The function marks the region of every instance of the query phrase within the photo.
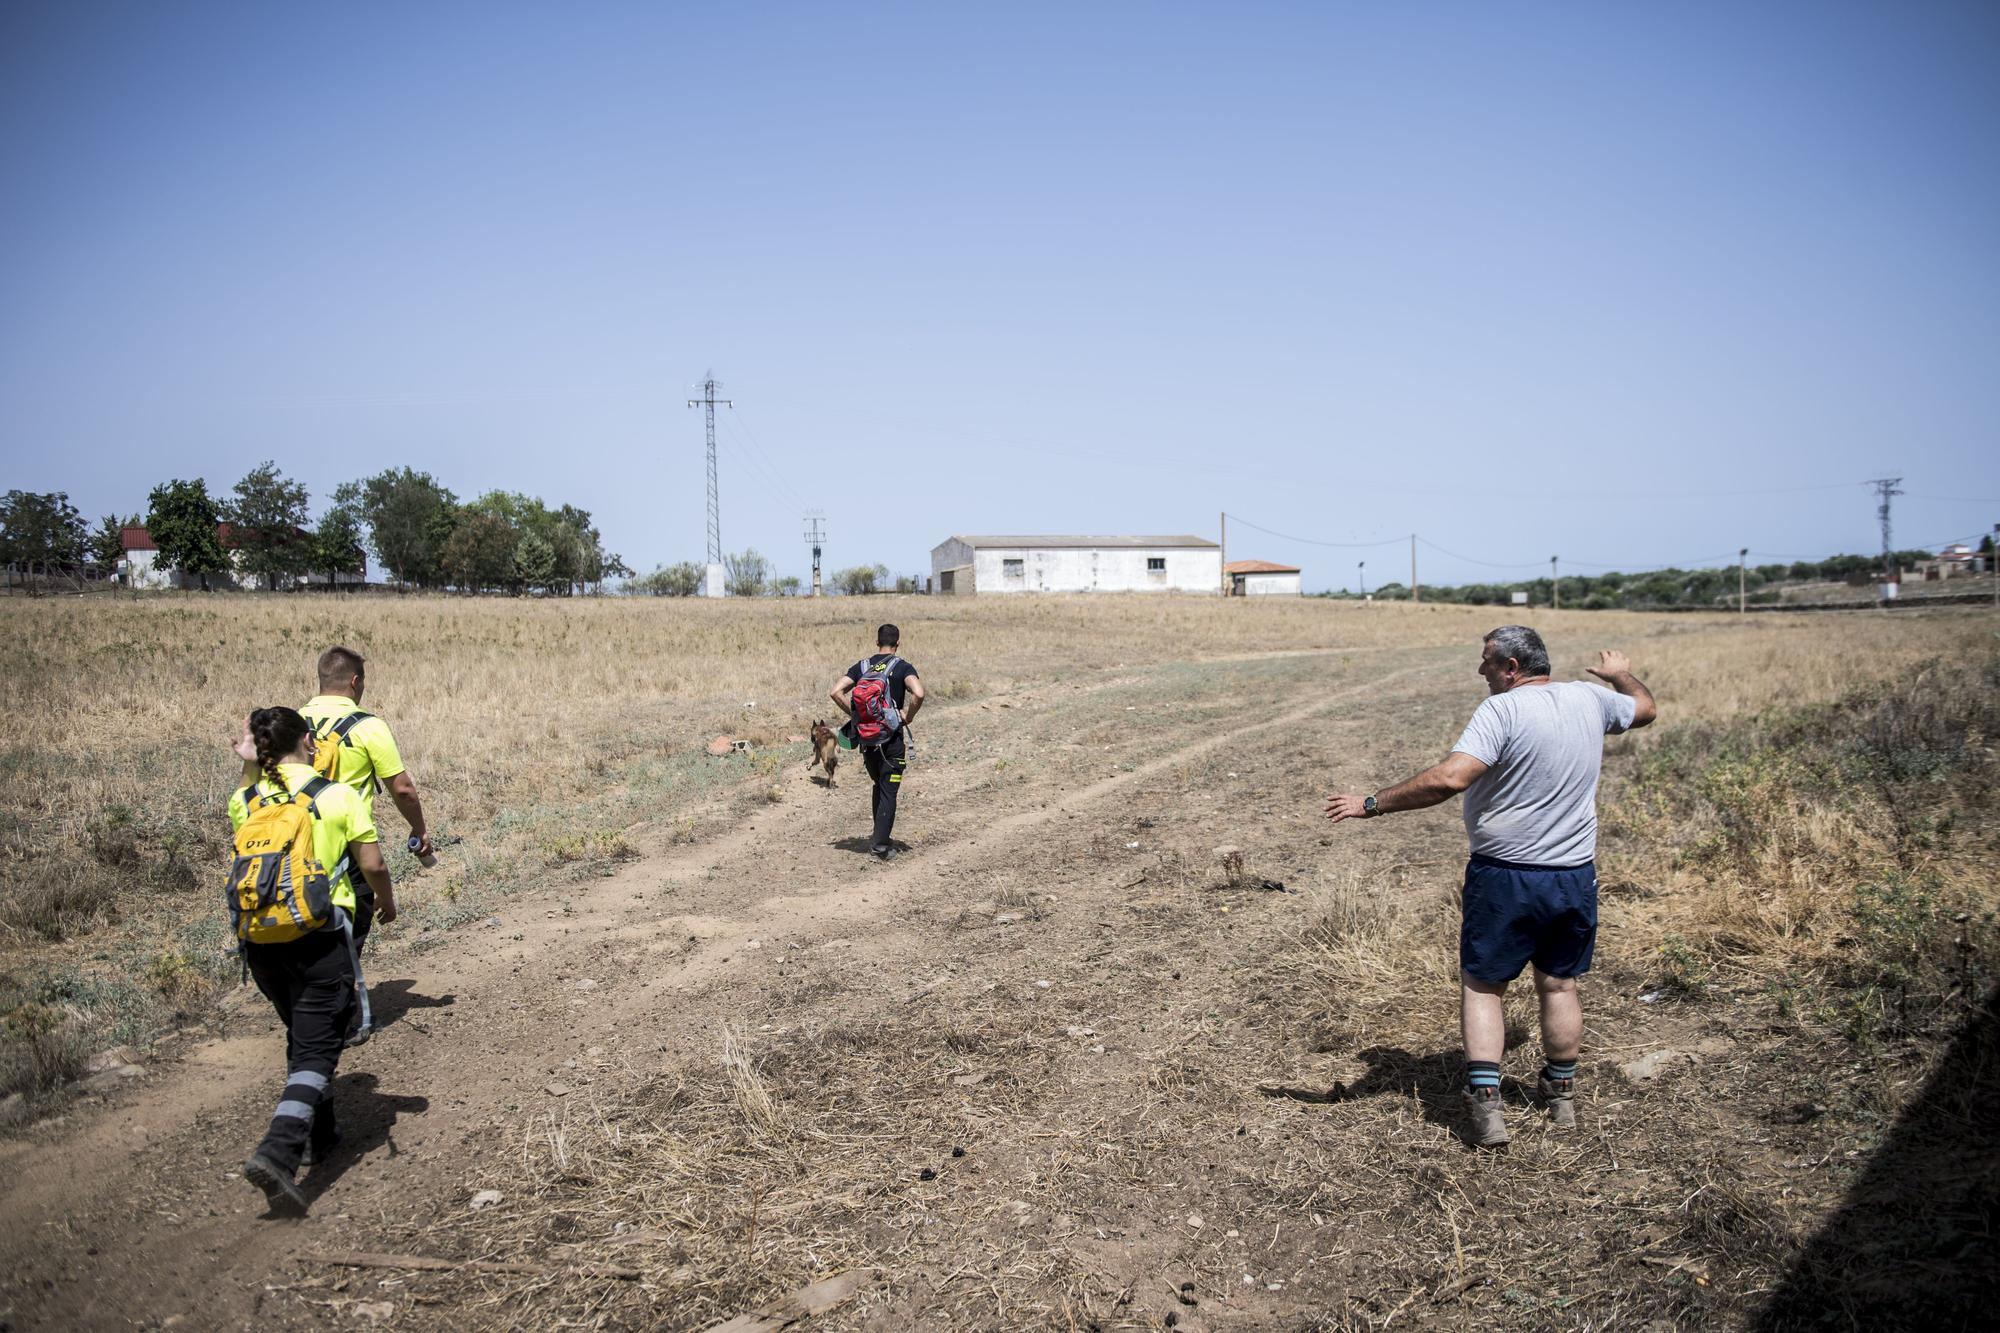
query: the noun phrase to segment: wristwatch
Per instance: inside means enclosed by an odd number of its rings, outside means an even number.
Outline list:
[[[1379,813],[1376,795],[1370,794],[1363,801],[1363,811],[1365,816],[1374,816]]]

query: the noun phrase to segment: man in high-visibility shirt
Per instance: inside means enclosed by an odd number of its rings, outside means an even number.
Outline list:
[[[358,653],[338,644],[326,650],[317,661],[319,694],[298,710],[311,724],[317,745],[337,745],[339,759],[334,779],[354,789],[364,800],[371,802],[376,792],[385,788],[416,839],[415,854],[428,859],[433,851],[421,802],[386,721],[359,708],[365,685],[365,661]],[[369,932],[376,911],[373,896],[364,890],[353,919],[357,948]],[[255,779],[254,756],[247,732],[236,751],[246,758],[245,782]]]

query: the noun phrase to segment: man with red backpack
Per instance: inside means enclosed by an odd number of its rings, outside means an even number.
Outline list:
[[[831,701],[851,719],[843,728],[859,750],[872,781],[873,826],[870,852],[880,860],[892,860],[898,852],[891,838],[897,799],[907,763],[907,729],[926,698],[916,669],[898,655],[899,629],[894,624],[882,624],[877,631],[877,652],[852,666],[830,691]]]

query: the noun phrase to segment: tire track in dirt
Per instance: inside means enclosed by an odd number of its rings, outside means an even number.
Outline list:
[[[820,835],[859,822],[849,802],[815,811],[762,813],[701,845],[661,850],[578,892],[560,909],[532,915],[496,947],[463,930],[433,953],[393,953],[375,966],[378,987],[390,970],[425,998],[457,997],[437,1018],[407,1016],[343,1062],[342,1079],[367,1078],[380,1093],[429,1101],[416,1119],[377,1128],[343,1096],[343,1126],[364,1141],[303,1223],[271,1224],[233,1170],[263,1122],[281,1063],[276,1031],[234,1035],[198,1046],[130,1100],[90,1118],[65,1139],[15,1142],[0,1159],[11,1184],[0,1207],[0,1252],[12,1289],[0,1313],[20,1327],[95,1327],[180,1314],[196,1326],[219,1326],[252,1318],[266,1277],[300,1250],[354,1247],[359,1218],[423,1200],[440,1217],[462,1197],[461,1183],[485,1133],[506,1120],[508,1099],[588,1042],[630,1046],[641,1015],[668,993],[684,997],[732,982],[753,937],[856,936],[856,956],[880,955],[885,943],[875,926],[928,893],[948,894],[950,877],[1007,860],[1034,831],[1228,745],[1310,720],[1364,694],[1435,675],[1443,662],[1403,668],[1292,703],[1258,722],[1176,745],[1121,772],[1066,791],[1043,781],[993,795],[1020,807],[960,834],[947,832],[919,854],[884,868],[836,850]],[[693,892],[656,893],[664,882],[714,876]],[[937,774],[932,803],[968,785]],[[511,919],[533,912],[525,894],[499,909]],[[963,706],[938,721],[962,727],[976,721]],[[237,1024],[259,1016],[254,993],[238,1009]],[[584,1000],[571,985],[603,977]],[[789,877],[794,891],[758,892]]]

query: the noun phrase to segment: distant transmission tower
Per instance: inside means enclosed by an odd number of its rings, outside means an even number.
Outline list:
[[[703,398],[687,400],[687,407],[706,406],[707,556],[707,564],[719,565],[723,560],[720,533],[715,413],[717,404],[733,408],[733,400],[717,399],[716,392],[720,386],[710,370],[699,387],[703,390]]]
[[[811,597],[822,596],[821,567],[822,550],[825,539],[824,516],[818,511],[811,511],[806,516],[805,539],[811,550],[812,566]]]
[[[1895,574],[1891,529],[1891,504],[1893,497],[1904,494],[1899,488],[1902,478],[1881,478],[1867,483],[1875,488],[1879,497],[1878,513],[1881,529],[1885,576]]]

